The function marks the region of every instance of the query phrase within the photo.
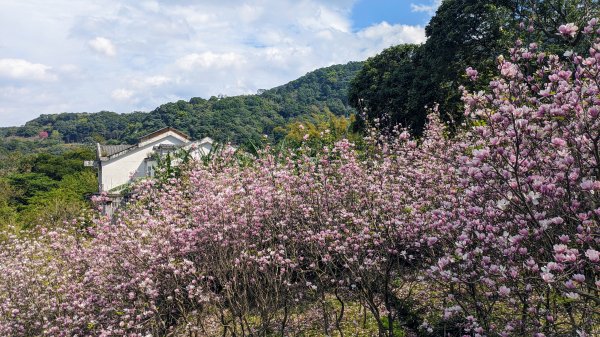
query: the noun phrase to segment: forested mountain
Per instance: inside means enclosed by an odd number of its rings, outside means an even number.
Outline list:
[[[105,111],[94,113],[67,113],[44,115],[28,122],[22,127],[0,128],[0,136],[34,137],[43,132],[47,132],[50,139],[73,143],[107,142],[112,143],[134,143],[139,137],[163,127],[170,126],[181,130],[194,138],[200,138],[208,136],[220,141],[230,141],[238,144],[257,141],[264,135],[277,139],[285,135],[281,128],[295,118],[310,118],[311,114],[328,110],[337,115],[349,115],[355,110],[348,104],[347,91],[351,80],[362,67],[363,62],[352,62],[345,65],[336,65],[316,70],[290,83],[268,90],[261,90],[259,94],[205,99],[197,97],[188,100],[164,104],[149,113],[137,112],[122,114]]]

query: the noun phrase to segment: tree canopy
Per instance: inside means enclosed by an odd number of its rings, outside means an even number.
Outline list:
[[[417,132],[423,129],[427,109],[438,105],[445,121],[453,121],[455,126],[463,121],[461,94],[461,87],[480,90],[483,86],[470,83],[465,75],[465,69],[471,67],[477,70],[482,83],[488,83],[497,69],[497,57],[512,47],[521,48],[525,42],[535,42],[540,48],[561,55],[566,51],[584,52],[591,42],[580,29],[572,36],[557,36],[558,26],[571,22],[582,28],[589,20],[600,13],[598,1],[560,0],[537,1],[529,0],[495,0],[489,1],[467,0],[444,0],[426,28],[427,41],[419,46],[394,46],[367,60],[364,67],[352,82],[349,96],[350,104],[358,109],[364,109],[368,119],[378,118],[388,127],[399,123]]]

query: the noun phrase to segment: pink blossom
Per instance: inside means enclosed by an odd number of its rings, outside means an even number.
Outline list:
[[[503,297],[507,296],[509,295],[511,291],[510,288],[509,288],[505,286],[501,286],[498,291],[498,294]]]
[[[600,262],[600,252],[597,251],[593,249],[588,249],[585,253],[585,255],[590,261],[595,263]]]
[[[478,75],[478,71],[472,68],[473,67],[469,67],[466,69],[466,73],[469,78],[473,81],[477,80]]]
[[[552,144],[557,147],[562,147],[566,146],[566,141],[564,139],[558,138],[553,138],[552,140]]]
[[[502,76],[504,76],[510,79],[515,78],[519,72],[518,66],[512,63],[508,62],[504,62],[501,67],[501,72]]]
[[[566,245],[562,244],[556,244],[558,245],[554,245],[553,248],[555,253],[561,254],[565,253],[568,248]]]
[[[579,283],[583,283],[585,280],[585,276],[581,274],[577,274],[573,275],[573,280]]]
[[[573,38],[576,34],[578,30],[578,27],[573,23],[567,23],[569,24],[562,25],[558,28],[559,34],[560,35]]]
[[[541,274],[541,278],[542,278],[544,282],[549,283],[555,282],[554,281],[554,275],[550,273],[546,272]]]

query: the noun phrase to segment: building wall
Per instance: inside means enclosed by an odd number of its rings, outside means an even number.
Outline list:
[[[194,160],[199,160],[204,156],[208,155],[211,151],[212,147],[212,143],[205,142],[200,144],[196,143],[198,145],[197,146],[196,150],[191,153]]]
[[[185,143],[171,134],[165,137],[149,142],[145,142],[139,147],[125,154],[109,160],[101,162],[100,177],[100,181],[101,191],[109,191],[114,188],[128,183],[133,179],[147,176],[148,169],[145,160],[153,151],[153,147],[162,144],[180,145]]]
[[[205,156],[209,154],[212,148],[212,143],[204,143],[199,146],[198,151],[200,155],[201,156]]]

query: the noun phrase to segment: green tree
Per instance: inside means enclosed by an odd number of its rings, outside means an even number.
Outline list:
[[[7,179],[10,185],[15,192],[12,197],[12,203],[13,202],[19,205],[26,205],[32,197],[40,193],[50,191],[58,185],[57,181],[43,174],[39,173],[27,172],[29,173],[15,173],[8,176]]]
[[[366,114],[368,118],[373,119],[377,118],[384,119],[391,125],[400,123],[404,125],[422,125],[424,116],[418,113],[407,113],[406,108],[409,104],[410,96],[408,92],[412,86],[415,76],[414,61],[419,45],[398,45],[387,49],[378,55],[367,60],[362,69],[352,81],[349,93],[349,100],[360,111]],[[362,117],[359,113],[358,127],[364,127]]]
[[[573,38],[560,37],[555,33],[561,24],[573,22],[583,29],[587,20],[600,14],[597,0],[492,0],[488,1],[470,0],[444,0],[426,29],[427,42],[420,46],[395,46],[368,60],[352,83],[350,90],[350,103],[357,108],[366,109],[366,117],[372,119],[378,118],[388,127],[399,123],[419,133],[423,127],[427,110],[438,104],[444,120],[460,123],[462,119],[461,85],[473,91],[481,89],[473,86],[464,74],[467,67],[475,68],[479,73],[480,83],[487,84],[495,72],[497,55],[506,54],[509,47],[514,47],[517,39],[521,39],[526,48],[529,41],[544,45],[544,49],[562,53],[566,50],[583,51],[589,44],[580,32]]]
[[[84,171],[65,176],[63,180],[59,182],[56,188],[36,194],[28,200],[28,204],[24,206],[19,216],[20,221],[25,229],[36,226],[59,226],[65,221],[73,220],[79,216],[88,208],[89,204],[86,198],[90,194],[97,191],[97,183],[95,173],[88,171]]]
[[[310,148],[316,151],[321,151],[324,146],[329,146],[342,139],[347,138],[357,142],[361,141],[358,134],[352,132],[351,124],[354,120],[354,116],[348,118],[341,116],[337,116],[329,111],[324,112],[326,113],[314,114],[311,117],[289,123],[285,128],[285,144],[290,147],[297,148],[302,145],[306,145]]]
[[[83,166],[83,160],[93,157],[93,152],[88,148],[74,148],[60,154],[41,153],[18,158],[15,169],[4,177],[0,177],[0,225],[19,224],[23,227],[28,227],[40,225],[56,225],[73,218],[89,206],[87,196],[97,190],[97,179],[94,171]]]
[[[62,180],[64,176],[78,172],[85,169],[83,165],[84,160],[92,160],[95,156],[94,152],[88,148],[79,148],[67,151],[59,155],[55,155],[44,153],[36,155],[33,159],[31,165],[31,172],[43,174],[55,180]]]
[[[5,179],[0,178],[0,229],[3,229],[10,225],[14,225],[17,217],[17,211],[13,204],[11,206],[11,199],[13,199],[14,193],[13,189],[9,182]]]

